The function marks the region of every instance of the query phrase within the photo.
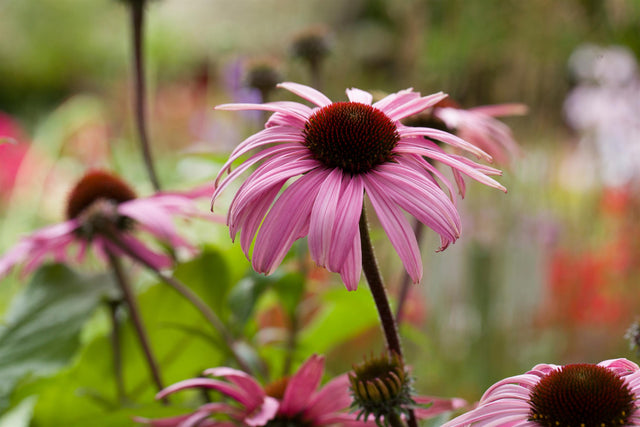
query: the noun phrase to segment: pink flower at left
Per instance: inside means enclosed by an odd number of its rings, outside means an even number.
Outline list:
[[[255,379],[245,372],[226,367],[219,367],[206,370],[205,375],[224,379],[198,378],[181,381],[166,388],[157,395],[158,399],[181,390],[199,388],[215,390],[230,398],[235,404],[216,402],[204,404],[192,413],[170,418],[157,419],[135,418],[138,422],[155,427],[232,426],[302,425],[313,427],[332,425],[349,426],[369,425],[362,421],[356,421],[356,414],[347,412],[351,402],[348,378],[346,374],[336,377],[319,389],[324,369],[324,356],[312,355],[291,378],[285,378],[263,387]],[[212,419],[214,415],[224,417]]]
[[[162,192],[146,197],[138,197],[128,184],[113,174],[100,170],[91,170],[82,177],[71,192],[67,204],[67,220],[37,230],[21,239],[0,258],[0,278],[7,276],[16,265],[23,264],[22,273],[27,274],[51,259],[56,262],[83,261],[89,247],[103,260],[108,253],[119,255],[132,254],[159,270],[173,265],[173,257],[152,249],[132,232],[143,230],[176,250],[184,249],[194,253],[195,247],[182,237],[173,223],[173,216],[196,217],[222,222],[221,218],[204,213],[196,204],[196,199],[209,194],[206,188],[183,192]],[[77,247],[74,254],[71,247]]]

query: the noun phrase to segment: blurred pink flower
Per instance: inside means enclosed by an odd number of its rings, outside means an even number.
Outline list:
[[[241,245],[247,257],[255,237],[251,264],[256,271],[269,274],[277,268],[295,240],[307,236],[311,255],[317,264],[341,275],[348,290],[356,289],[361,273],[360,233],[358,225],[366,192],[381,224],[414,282],[419,282],[422,276],[422,260],[415,236],[403,210],[414,216],[441,235],[441,251],[460,236],[460,218],[455,205],[452,183],[424,158],[431,158],[451,167],[460,191],[464,192],[461,174],[465,174],[486,185],[506,191],[500,184],[488,176],[502,174],[499,170],[476,163],[462,156],[445,153],[438,145],[424,137],[431,137],[489,160],[490,156],[475,146],[449,133],[430,128],[404,126],[400,120],[432,106],[447,96],[439,93],[424,97],[408,88],[372,104],[372,94],[355,88],[346,90],[350,102],[333,102],[323,94],[307,86],[289,82],[278,85],[315,104],[315,109],[296,102],[273,102],[262,104],[225,104],[215,108],[225,110],[259,110],[274,111],[263,130],[244,141],[235,149],[217,176],[213,203],[230,183],[254,165],[261,163],[239,188],[231,204],[227,218],[232,238],[242,229]],[[232,163],[255,148],[264,148],[231,172]],[[280,194],[285,183],[294,176],[298,178]],[[435,178],[446,185],[449,195],[442,190]]]
[[[310,427],[330,425],[365,425],[365,423],[355,421],[355,415],[345,412],[351,403],[347,374],[336,377],[318,391],[324,368],[324,357],[313,354],[293,376],[264,387],[249,375],[244,372],[225,367],[214,368],[204,371],[205,375],[224,378],[227,382],[216,379],[198,378],[182,381],[166,388],[157,395],[158,399],[181,390],[193,388],[204,388],[216,390],[234,400],[239,404],[209,403],[202,406],[194,413],[176,417],[154,420],[137,417],[136,421],[156,427],[169,426],[183,427],[237,425],[233,423],[208,419],[213,414],[225,414],[232,420],[247,426],[282,425],[304,425]]]
[[[14,186],[17,174],[24,158],[29,148],[25,141],[23,132],[19,125],[14,121],[12,117],[4,113],[0,112],[0,200],[7,200]]]
[[[507,378],[496,383],[487,390],[475,409],[446,423],[442,427],[463,427],[472,426],[511,427],[581,426],[590,427],[635,426],[640,425],[640,413],[636,402],[640,394],[640,368],[636,364],[625,359],[611,359],[596,364],[576,364],[561,366],[545,364],[540,364],[525,374]]]
[[[67,207],[67,220],[38,230],[23,238],[0,258],[0,278],[4,277],[18,264],[25,264],[22,271],[24,275],[36,269],[50,257],[57,262],[82,261],[89,247],[93,248],[98,256],[104,258],[108,251],[115,254],[123,254],[123,250],[109,238],[109,233],[117,233],[117,238],[126,246],[128,250],[158,269],[170,266],[174,262],[170,256],[154,251],[130,232],[136,229],[142,229],[175,249],[182,248],[192,251],[196,249],[180,235],[173,224],[173,216],[200,217],[211,220],[221,220],[204,214],[195,203],[195,199],[205,195],[205,189],[199,189],[189,192],[163,192],[148,197],[138,198],[125,182],[107,172],[96,170],[87,173],[78,183],[70,195]],[[69,250],[70,246],[78,246],[78,251],[73,257]]]
[[[521,115],[527,113],[527,107],[522,104],[497,104],[464,109],[452,107],[434,107],[433,115],[443,121],[448,128],[454,130],[459,137],[468,141],[490,154],[497,163],[504,165],[508,165],[511,159],[521,154],[518,144],[515,141],[509,127],[495,118],[504,116]]]

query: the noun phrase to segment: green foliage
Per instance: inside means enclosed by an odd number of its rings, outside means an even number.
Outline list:
[[[42,268],[35,274],[26,288],[13,301],[5,318],[6,323],[0,332],[0,405],[5,408],[8,404],[8,397],[17,382],[28,374],[38,377],[52,374],[70,362],[80,345],[80,334],[83,327],[103,298],[113,291],[113,285],[107,276],[82,276],[63,265],[50,265]]]

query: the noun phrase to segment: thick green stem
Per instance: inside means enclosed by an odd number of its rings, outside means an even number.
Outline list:
[[[387,293],[380,274],[370,238],[365,208],[363,208],[359,224],[361,240],[363,271],[368,282],[372,295],[374,299],[386,340],[389,353],[395,352],[403,359],[402,351],[396,323],[388,300]]]
[[[123,294],[124,299],[127,304],[128,310],[139,340],[153,380],[159,392],[164,388],[161,378],[159,366],[153,354],[147,334],[143,324],[135,296],[122,269],[119,259],[113,253],[108,252],[109,261],[117,282]],[[166,398],[162,400],[164,404],[168,404],[169,402]]]
[[[364,205],[359,222],[359,227],[361,239],[362,257],[363,271],[368,282],[372,295],[374,299],[387,344],[389,354],[397,353],[403,361],[404,359],[396,322],[391,309],[385,288],[377,263],[370,238],[368,225],[366,217],[366,211]],[[410,409],[408,423],[410,427],[417,427],[417,422],[413,410]]]
[[[160,186],[154,166],[147,130],[146,119],[146,92],[143,41],[144,19],[144,11],[146,0],[132,0],[128,2],[131,9],[131,19],[133,38],[134,82],[134,105],[137,131],[143,155],[144,162],[148,175],[153,187],[156,191],[160,191]]]

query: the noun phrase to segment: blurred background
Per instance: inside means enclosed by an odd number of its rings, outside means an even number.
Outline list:
[[[446,251],[437,253],[438,237],[428,229],[422,241],[425,275],[421,284],[412,287],[402,328],[408,360],[417,376],[416,388],[425,394],[478,399],[487,386],[501,378],[521,373],[538,363],[596,362],[617,356],[638,360],[623,336],[640,311],[640,81],[637,60],[640,53],[640,2],[629,0],[520,1],[516,0],[348,0],[157,0],[147,6],[146,48],[150,132],[162,184],[176,190],[212,180],[231,149],[262,126],[263,115],[213,112],[213,105],[233,101],[295,99],[269,83],[286,80],[317,86],[333,100],[345,100],[344,88],[357,87],[380,95],[411,87],[425,94],[443,90],[463,108],[514,101],[529,106],[526,116],[505,118],[523,152],[505,164],[493,165],[505,170],[499,181],[509,189],[507,195],[470,181],[466,198],[459,203],[463,219],[462,238]],[[136,142],[131,105],[131,57],[129,19],[125,5],[115,0],[77,1],[73,0],[1,1],[0,7],[0,130],[15,143],[0,145],[0,156],[8,160],[0,173],[0,250],[5,251],[25,232],[61,220],[68,189],[88,167],[109,167],[137,185],[141,195],[150,192]],[[328,370],[342,373],[366,354],[380,351],[380,335],[375,320],[334,346],[309,344],[308,350],[327,352]],[[374,233],[380,263],[391,291],[397,293],[403,270],[382,231]],[[5,309],[23,282],[16,274],[4,280],[0,290],[0,308]],[[227,231],[222,228],[192,234],[205,243],[229,247]],[[360,302],[327,320],[323,333],[359,315]],[[313,270],[315,281],[349,299],[335,276]],[[278,322],[266,302],[260,322]],[[363,281],[357,299],[365,302],[367,289]],[[303,44],[310,38],[320,45]]]

